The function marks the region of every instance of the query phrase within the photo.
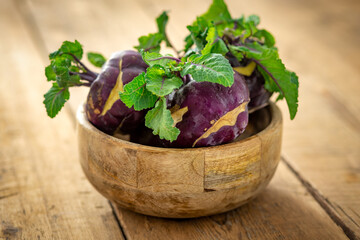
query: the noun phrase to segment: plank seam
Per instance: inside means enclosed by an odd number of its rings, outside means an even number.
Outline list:
[[[109,199],[108,201],[110,206],[112,210],[112,212],[117,223],[124,238],[124,240],[127,240],[128,238],[121,224],[120,220],[117,215],[115,209],[115,207],[114,207],[112,202]]]
[[[17,195],[19,194],[17,193],[11,193],[13,194],[9,194],[4,196],[0,196],[0,200],[3,199]]]
[[[337,114],[339,117],[341,119],[351,128],[357,132],[359,133],[360,131],[360,121],[358,117],[354,114],[352,112],[347,105],[342,102],[341,99],[331,92],[325,89],[324,93],[323,93],[329,103],[329,106],[331,106],[335,114]]]
[[[334,223],[340,227],[348,238],[351,240],[360,240],[360,237],[356,236],[355,232],[347,226],[341,218],[337,215],[333,209],[334,208],[331,202],[314,187],[313,187],[311,183],[307,180],[286,160],[284,156],[281,156],[281,159],[285,164],[288,168],[295,176],[307,190],[311,195],[324,210]]]
[[[281,158],[290,171],[291,171],[307,190],[318,203],[325,211],[329,216],[344,232],[349,239],[360,239],[355,234],[337,215],[334,211],[331,202],[325,197],[304,178],[299,172],[295,170],[287,160],[282,156]],[[23,19],[24,24],[29,31],[29,34],[34,44],[41,54],[40,55],[45,63],[47,59],[46,56],[48,52],[43,38],[32,12],[28,5],[27,1],[16,0],[15,4]],[[120,222],[114,208],[113,204],[109,200],[109,203],[116,221],[125,239],[126,240],[128,239]],[[68,113],[71,116],[71,120],[75,123],[75,114],[70,108],[66,108]]]
[[[33,43],[38,50],[38,52],[43,62],[46,63],[47,61],[47,56],[48,50],[46,47],[45,42],[37,23],[31,10],[28,5],[28,1],[14,0],[14,4],[21,17],[25,27],[29,32],[30,38]],[[108,201],[110,206],[112,210],[112,213],[123,236],[125,240],[128,239],[118,218],[115,212],[114,207],[110,201]],[[65,109],[71,120],[73,124],[74,130],[76,126],[75,114],[72,110],[68,105],[64,105]]]
[[[360,226],[347,212],[339,205],[335,203],[337,207],[341,210],[341,212],[349,218],[356,226],[360,228]]]

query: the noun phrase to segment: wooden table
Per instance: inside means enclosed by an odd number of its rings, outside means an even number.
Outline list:
[[[169,36],[179,49],[182,45],[182,40],[186,34],[186,25],[191,23],[194,17],[207,9],[211,0],[125,0],[90,1],[0,0],[0,7],[0,232],[0,239],[349,239],[360,239],[360,54],[360,2],[356,0],[331,1],[321,0],[288,1],[282,0],[227,1],[233,15],[256,13],[262,17],[262,27],[269,29],[275,34],[280,53],[287,66],[298,73],[300,80],[300,106],[297,118],[293,121],[289,120],[285,102],[279,103],[285,119],[282,159],[274,178],[266,190],[251,203],[228,213],[192,220],[168,220],[144,216],[118,208],[96,192],[86,179],[78,163],[74,111],[85,98],[87,89],[72,89],[70,102],[55,119],[47,118],[42,102],[44,94],[50,86],[44,78],[44,66],[48,64],[47,54],[57,48],[63,40],[79,40],[84,46],[86,51],[99,51],[109,56],[112,51],[132,48],[137,42],[137,37],[156,30],[154,19],[163,9],[170,10]]]

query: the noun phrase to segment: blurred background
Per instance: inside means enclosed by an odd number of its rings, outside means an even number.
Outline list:
[[[0,192],[0,220],[7,214],[16,213],[19,207],[15,201],[1,202],[1,196],[16,196],[20,190],[30,187],[44,189],[43,196],[60,193],[68,194],[67,189],[70,184],[80,191],[85,181],[77,162],[74,126],[74,116],[77,106],[85,100],[88,89],[72,89],[70,101],[55,119],[51,120],[46,115],[42,95],[51,87],[44,77],[44,68],[48,63],[48,53],[58,49],[64,40],[77,40],[82,43],[85,51],[97,51],[108,57],[115,51],[129,49],[138,44],[138,37],[156,31],[155,18],[164,10],[169,10],[168,36],[178,50],[183,48],[183,40],[187,33],[186,26],[192,23],[196,16],[205,12],[212,0],[105,0],[0,0],[0,103],[0,188],[11,189]],[[250,1],[226,0],[229,10],[233,17],[257,13],[261,19],[260,28],[265,28],[274,35],[280,56],[286,66],[299,75],[299,110],[295,120],[290,121],[285,101],[278,103],[283,112],[284,123],[282,157],[286,167],[281,167],[277,174],[291,173],[299,186],[318,191],[323,200],[317,200],[337,216],[337,224],[342,223],[360,237],[360,60],[360,0],[329,1],[325,0],[254,0]],[[281,185],[287,178],[276,180],[277,187],[296,195],[301,189]],[[56,191],[52,190],[51,182],[59,183]],[[102,202],[95,192],[91,200]],[[63,201],[57,200],[60,206],[69,201],[64,197]],[[42,200],[41,193],[32,193]],[[31,207],[39,203],[34,200]]]

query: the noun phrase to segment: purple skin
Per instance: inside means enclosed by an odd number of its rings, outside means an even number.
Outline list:
[[[249,89],[250,95],[250,99],[251,99],[248,105],[249,109],[249,110],[263,106],[267,103],[268,103],[270,97],[271,97],[272,93],[271,93],[265,89],[264,84],[265,84],[265,80],[261,73],[256,69],[255,69],[251,76],[245,76],[245,79]]]
[[[132,131],[144,122],[145,111],[136,111],[132,108],[129,109],[119,98],[118,90],[114,88],[116,85],[120,70],[119,64],[122,59],[121,68],[123,85],[128,83],[141,73],[146,71],[148,65],[143,61],[141,56],[138,52],[127,50],[128,51],[115,52],[106,63],[103,67],[101,72],[92,84],[87,98],[86,107],[86,113],[90,122],[102,131],[108,134],[113,134],[119,130],[122,132],[127,133]],[[110,109],[102,114],[106,103],[113,89],[116,90],[113,94],[116,98]]]
[[[158,147],[164,147],[163,143],[161,142],[164,141],[160,139],[158,135],[154,135],[152,134],[153,130],[149,128],[147,128],[144,124],[130,134],[130,141],[136,143],[149,146]]]
[[[244,76],[249,89],[250,95],[250,102],[248,105],[249,110],[263,107],[269,100],[272,95],[272,93],[266,90],[264,86],[265,82],[264,78],[257,68],[256,68],[250,76]],[[229,52],[226,55],[226,57],[229,61],[232,67],[246,66],[250,61],[251,60],[245,59],[244,59],[240,64],[236,57]]]
[[[178,105],[182,108],[188,107],[188,111],[183,115],[182,120],[175,125],[181,132],[176,141],[170,143],[169,141],[161,140],[163,146],[168,147],[186,148],[191,147],[198,147],[218,145],[230,142],[240,135],[244,131],[248,121],[248,111],[246,106],[244,110],[234,117],[236,122],[233,126],[226,125],[222,126],[219,130],[212,133],[207,137],[201,139],[194,144],[197,139],[198,139],[218,121],[222,117],[229,112],[240,106],[240,105],[249,101],[249,91],[244,79],[240,74],[234,72],[234,84],[230,87],[225,87],[219,84],[207,82],[191,82],[176,92],[171,106]]]

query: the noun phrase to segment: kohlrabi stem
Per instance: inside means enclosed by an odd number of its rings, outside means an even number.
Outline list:
[[[74,54],[70,53],[64,53],[62,54],[67,54],[73,57],[75,61],[81,65],[84,69],[86,72],[87,73],[95,78],[97,78],[98,74],[92,71],[85,66]]]
[[[91,83],[89,82],[84,82],[82,83],[68,86],[71,87],[80,87],[84,86],[89,87],[91,86]]]
[[[278,87],[283,96],[285,97],[284,91],[282,89],[279,84],[277,80],[269,70],[268,72],[268,69],[257,60],[255,59],[249,59],[253,61],[260,67],[271,77]]]
[[[162,56],[164,57],[160,57],[155,59],[148,60],[150,61],[154,61],[164,59],[168,59],[173,60],[179,63],[180,62],[182,61],[178,58],[169,56]]]
[[[90,87],[91,85],[91,83],[83,83],[79,85],[75,85],[78,86],[85,86]]]
[[[90,75],[86,73],[81,73],[69,71],[69,74],[72,75],[79,75],[80,77],[80,79],[85,80],[91,83],[97,78],[92,75]]]

